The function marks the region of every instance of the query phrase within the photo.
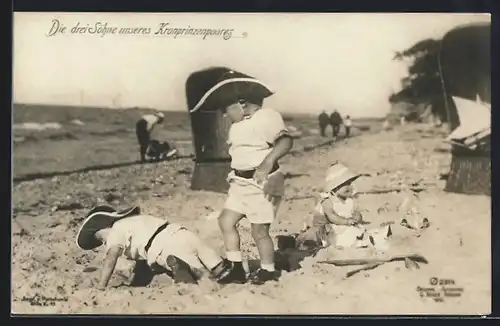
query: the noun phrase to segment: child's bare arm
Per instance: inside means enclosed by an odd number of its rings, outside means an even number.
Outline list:
[[[271,172],[273,167],[278,161],[281,158],[289,152],[293,145],[293,140],[289,133],[282,117],[277,111],[266,109],[262,109],[256,113],[256,118],[259,119],[259,137],[271,146],[273,148],[257,169],[254,178],[257,183],[262,183]]]
[[[356,209],[353,213],[353,220],[357,222],[358,223],[362,222],[363,218],[362,213],[357,210]]]
[[[100,280],[98,285],[100,289],[104,289],[107,286],[115,268],[119,257],[122,253],[122,248],[118,246],[114,246],[109,249],[104,260],[103,264],[103,268],[101,272]]]
[[[271,169],[275,163],[289,152],[293,146],[293,138],[286,134],[278,138],[275,142],[273,148],[269,154],[267,155],[262,164],[266,164],[271,166]]]
[[[336,225],[354,225],[355,221],[352,219],[348,219],[341,216],[335,213],[331,205],[329,205],[322,203],[323,209],[324,212],[329,222]]]
[[[278,161],[278,160],[284,156],[290,151],[293,146],[293,140],[289,135],[284,135],[277,139],[270,153],[266,157],[258,168],[254,176],[257,183],[262,183],[265,179],[271,172],[274,166]]]

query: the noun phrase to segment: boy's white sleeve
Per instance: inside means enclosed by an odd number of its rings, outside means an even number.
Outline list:
[[[268,143],[273,144],[280,137],[284,135],[289,134],[281,114],[274,110],[270,109],[261,109],[261,112],[259,112],[259,125],[262,135],[263,139]]]
[[[106,253],[111,248],[116,247],[120,247],[121,249],[125,249],[129,240],[126,234],[117,230],[112,228],[109,233],[106,239]]]
[[[229,129],[227,138],[226,143],[230,146],[232,143],[232,125]]]

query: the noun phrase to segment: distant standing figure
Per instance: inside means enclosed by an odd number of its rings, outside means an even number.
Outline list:
[[[333,137],[337,137],[339,133],[340,129],[340,125],[342,124],[342,120],[341,116],[337,110],[335,110],[330,116],[330,122],[332,126],[332,133]]]
[[[382,130],[384,130],[385,131],[390,129],[390,123],[388,119],[386,119],[383,124],[382,126]]]
[[[343,122],[345,129],[345,136],[347,139],[350,135],[350,133],[352,125],[352,121],[349,115],[347,115],[344,120]]]
[[[157,124],[162,124],[164,118],[164,114],[160,112],[153,114],[147,114],[141,117],[141,118],[136,124],[136,134],[137,138],[140,148],[140,153],[141,163],[145,162],[146,158],[146,153],[150,144],[151,139],[151,135],[153,130]]]
[[[325,132],[327,127],[330,123],[330,119],[328,115],[325,111],[322,111],[318,118],[320,133],[322,137],[325,137]]]

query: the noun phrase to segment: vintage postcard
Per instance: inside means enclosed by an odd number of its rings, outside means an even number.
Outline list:
[[[306,315],[411,314],[488,315],[491,311],[490,117],[491,113],[490,14],[339,14],[259,13],[56,13],[18,12],[14,14],[13,43],[13,119],[12,314],[302,314]]]

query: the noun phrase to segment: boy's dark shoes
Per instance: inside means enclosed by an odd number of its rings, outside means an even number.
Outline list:
[[[268,271],[264,269],[260,269],[253,273],[250,277],[250,282],[255,285],[262,285],[267,282],[270,281],[278,281],[280,274],[278,271]]]
[[[227,260],[224,260],[224,263],[227,265],[228,271],[224,272],[224,274],[220,276],[216,281],[220,284],[228,284],[232,283],[239,284],[244,284],[247,280],[246,275],[246,271],[245,271],[241,262],[231,262]]]
[[[197,282],[191,271],[189,265],[180,259],[170,254],[167,258],[167,264],[171,270],[173,279],[175,283],[197,284]]]
[[[224,259],[210,271],[210,278],[218,282],[218,281],[227,277],[231,272],[233,266],[232,265],[229,261]]]

